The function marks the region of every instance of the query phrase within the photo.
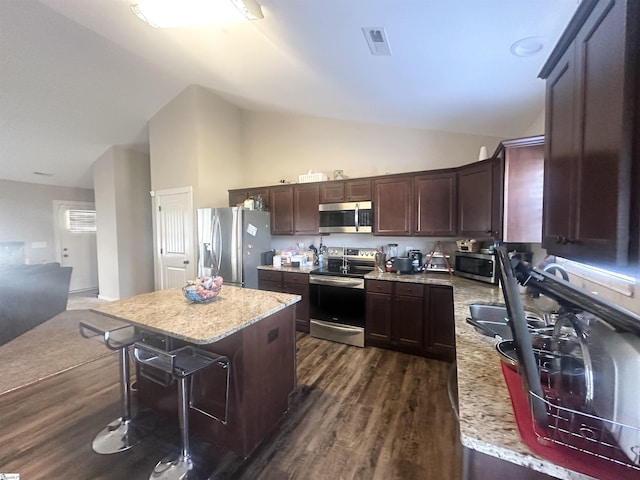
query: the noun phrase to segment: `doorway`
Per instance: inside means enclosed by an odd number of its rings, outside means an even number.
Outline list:
[[[98,290],[97,246],[96,237],[95,207],[94,203],[84,202],[53,201],[55,231],[56,259],[63,267],[73,267],[69,290],[73,292],[91,290]]]
[[[196,275],[194,253],[194,217],[192,191],[191,187],[155,191],[154,221],[156,226],[156,272],[160,272],[156,277],[156,289],[162,289],[182,287]]]

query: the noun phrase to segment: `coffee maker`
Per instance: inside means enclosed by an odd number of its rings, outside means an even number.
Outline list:
[[[413,272],[415,273],[423,271],[423,255],[421,251],[419,250],[410,250],[408,255],[410,259],[411,258],[412,258]]]

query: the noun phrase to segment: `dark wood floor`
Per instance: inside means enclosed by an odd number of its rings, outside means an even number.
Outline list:
[[[457,425],[449,404],[446,386],[449,364],[374,348],[359,349],[298,334],[298,388],[292,396],[290,409],[272,435],[246,460],[195,439],[192,443],[195,459],[202,467],[203,477],[226,479],[457,479],[461,477],[461,458]],[[115,455],[97,455],[91,451],[91,442],[98,430],[120,414],[116,356],[108,356],[29,386],[0,396],[0,473],[19,473],[24,480],[60,478],[69,479],[147,479],[156,462],[165,455],[173,452],[178,444],[178,431],[173,418],[169,419],[141,444],[130,451]]]

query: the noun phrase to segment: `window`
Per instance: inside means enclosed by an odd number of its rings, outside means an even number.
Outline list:
[[[66,211],[67,216],[66,221],[66,227],[69,232],[76,233],[96,232],[96,210],[75,210],[71,209]]]

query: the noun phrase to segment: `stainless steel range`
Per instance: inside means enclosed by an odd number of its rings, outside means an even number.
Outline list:
[[[310,336],[361,347],[364,347],[365,310],[366,300],[364,284],[364,276],[374,270],[376,248],[363,248],[329,247],[327,253],[327,264],[310,272]]]

